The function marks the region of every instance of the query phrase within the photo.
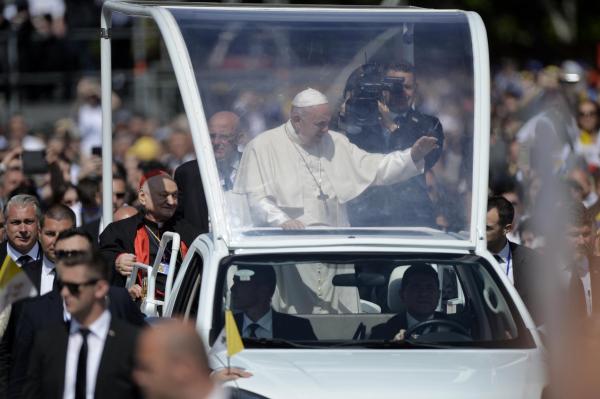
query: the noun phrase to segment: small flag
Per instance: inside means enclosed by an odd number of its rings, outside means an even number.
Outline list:
[[[0,269],[0,312],[6,307],[20,299],[37,295],[37,291],[25,272],[7,255]]]
[[[244,348],[241,337],[239,332],[232,312],[229,309],[225,311],[225,322],[226,338],[227,352],[228,356],[232,356],[242,351]]]

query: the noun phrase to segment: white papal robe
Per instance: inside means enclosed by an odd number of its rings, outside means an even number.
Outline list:
[[[345,203],[355,198],[371,185],[386,185],[406,180],[423,172],[423,160],[416,166],[410,154],[410,149],[384,154],[369,153],[352,144],[344,135],[331,131],[324,135],[319,143],[309,146],[302,146],[290,121],[276,128],[262,133],[248,144],[243,154],[233,192],[247,195],[254,223],[259,226],[278,226],[290,219],[297,219],[307,226],[320,225],[339,227],[349,226]],[[322,190],[324,195],[319,198]]]
[[[318,143],[308,146],[302,145],[290,121],[283,125],[260,134],[248,144],[243,154],[234,187],[234,193],[246,195],[254,224],[258,226],[279,226],[289,219],[297,219],[307,226],[349,227],[346,203],[355,198],[371,185],[387,185],[406,180],[423,172],[424,168],[423,160],[415,164],[408,150],[382,154],[368,153],[350,142],[345,135],[332,131],[327,132]],[[278,289],[273,301],[274,308],[292,313],[304,313],[359,312],[359,303],[358,289],[351,287],[332,287],[331,280],[334,274],[353,273],[353,266],[339,265],[333,268],[299,267],[297,275],[278,273]]]

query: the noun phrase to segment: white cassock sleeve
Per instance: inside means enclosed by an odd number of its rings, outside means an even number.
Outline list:
[[[264,197],[259,199],[253,198],[249,199],[250,209],[255,220],[259,225],[280,226],[285,222],[291,219],[284,211],[280,209],[270,197]]]
[[[407,180],[424,172],[424,159],[423,159],[416,163],[412,159],[411,152],[411,148],[401,151],[395,151],[384,156],[379,165],[373,185],[387,185],[396,183]]]

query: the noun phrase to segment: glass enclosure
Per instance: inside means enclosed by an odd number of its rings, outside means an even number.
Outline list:
[[[216,293],[213,337],[223,327],[223,310],[232,309],[240,332],[249,345],[272,345],[275,340],[278,344],[289,345],[301,343],[319,346],[361,341],[374,344],[391,341],[399,343],[424,342],[442,344],[518,347],[530,345],[530,338],[510,297],[492,270],[483,259],[473,256],[398,256],[321,254],[317,255],[293,255],[237,257],[222,267]]]
[[[469,231],[473,172],[474,79],[471,34],[466,15],[461,12],[430,12],[411,9],[367,10],[298,8],[294,9],[204,8],[167,7],[178,23],[189,53],[206,116],[223,194],[230,230],[238,233],[300,230],[363,229],[383,228],[390,234],[403,228],[413,230],[428,228],[456,233]]]

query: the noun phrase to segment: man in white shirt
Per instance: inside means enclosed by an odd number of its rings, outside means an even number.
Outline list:
[[[28,274],[41,295],[51,291],[55,282],[55,277],[56,273],[55,266],[56,259],[55,248],[55,244],[60,233],[74,227],[76,218],[74,212],[69,208],[61,204],[57,204],[49,208],[44,214],[41,220],[40,226],[41,232],[40,237],[40,241],[43,252],[43,256],[41,260],[32,262],[24,266],[24,269],[30,269]]]
[[[600,258],[593,253],[593,240],[595,236],[594,220],[582,203],[577,202],[566,206],[562,213],[567,216],[565,230],[567,249],[566,254],[560,262],[561,268],[563,287],[569,287],[568,308],[572,316],[583,318],[588,317],[599,310],[593,303],[594,296],[599,296],[598,285],[600,281]]]
[[[240,266],[233,277],[233,285],[231,289],[231,297],[232,307],[235,312],[234,317],[239,330],[244,338],[259,338],[307,341],[313,341],[317,339],[309,320],[288,314],[278,312],[272,309],[271,301],[276,288],[276,274],[272,266],[268,265],[261,266]],[[283,274],[294,272],[289,267],[282,270]]]
[[[102,257],[94,252],[59,258],[57,269],[60,280],[60,291],[66,310],[71,316],[71,320],[66,330],[64,323],[57,324],[55,328],[49,328],[35,336],[28,373],[28,380],[24,388],[24,398],[61,397],[65,399],[137,398],[141,396],[137,387],[132,381],[133,353],[137,335],[137,328],[111,315],[107,307],[106,297],[109,291],[110,269]]]
[[[507,235],[512,229],[515,212],[512,203],[502,196],[488,197],[486,221],[486,228],[487,248],[497,260],[501,270],[515,287],[537,324],[542,322],[544,308],[547,304],[543,290],[544,285],[540,283],[540,278],[548,273],[544,269],[539,254],[534,250],[512,242],[507,239]]]
[[[7,240],[6,244],[0,246],[0,260],[3,261],[7,254],[20,266],[42,258],[42,251],[38,242],[39,226],[39,222],[41,218],[41,210],[38,202],[36,198],[30,195],[24,194],[19,194],[11,198],[7,203],[4,210],[6,225]]]

